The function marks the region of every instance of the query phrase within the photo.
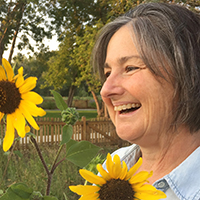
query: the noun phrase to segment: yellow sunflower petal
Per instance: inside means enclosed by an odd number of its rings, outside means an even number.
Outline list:
[[[84,169],[80,169],[79,172],[84,179],[91,183],[98,185],[102,185],[106,183],[106,179],[105,181],[102,177],[96,175],[89,171]]]
[[[5,152],[9,150],[13,143],[15,135],[14,134],[14,127],[12,123],[12,116],[8,114],[7,117],[7,126],[6,126],[7,128],[5,136],[3,142],[3,149]]]
[[[113,163],[111,155],[108,153],[107,156],[106,163],[106,167],[109,173],[112,178],[115,178],[113,172],[112,173],[114,163]]]
[[[145,181],[137,183],[132,184],[132,188],[135,190],[136,190],[141,187],[145,184],[147,184],[148,181],[146,179]],[[129,183],[131,184],[130,181]]]
[[[10,64],[7,60],[3,58],[2,61],[2,63],[6,71],[7,75],[7,77],[8,81],[12,81],[14,76],[14,73],[12,68]]]
[[[25,100],[21,100],[21,104],[23,104],[23,105],[31,115],[35,117],[39,116],[43,116],[46,115],[46,110],[45,112],[42,108],[38,107],[33,103],[29,101]]]
[[[92,193],[94,194],[84,195],[79,198],[79,200],[99,200],[98,196],[99,198],[99,194],[97,193]]]
[[[115,179],[118,179],[121,173],[122,170],[120,158],[117,154],[115,155],[114,155],[113,159],[114,165],[113,166],[113,170],[112,171]]]
[[[22,94],[28,92],[34,88],[35,88],[37,79],[37,77],[31,77],[27,78],[24,82],[24,84],[20,87],[19,88],[19,92]]]
[[[19,109],[22,113],[26,119],[29,123],[34,129],[39,130],[39,126],[37,124],[35,120],[31,115],[26,108],[26,106],[24,106],[23,101],[22,99],[21,102],[19,106]]]
[[[0,121],[1,121],[4,115],[4,113],[0,112]]]
[[[137,188],[135,186],[135,191],[138,192],[142,192],[147,191],[145,192],[155,193],[157,190],[155,187],[149,184],[143,184],[143,185]]]
[[[142,171],[138,173],[132,177],[131,178],[129,181],[132,185],[133,184],[145,181],[146,180],[150,177],[152,176],[152,172],[148,173],[150,172],[144,171]]]
[[[142,164],[142,158],[140,157],[136,164],[129,170],[125,179],[127,180],[131,178],[136,172]]]
[[[31,91],[23,94],[21,94],[21,98],[26,100],[30,101],[35,104],[41,104],[43,102],[43,98],[38,94],[35,92]]]
[[[79,185],[75,186],[69,186],[69,189],[74,192],[78,194],[79,195],[87,195],[89,194],[98,192],[100,189],[100,187],[91,185]]]
[[[18,70],[18,75],[15,76],[16,80],[16,84],[15,82],[17,88],[18,88],[24,84],[23,70],[23,67],[20,67]]]
[[[111,178],[110,174],[105,170],[103,168],[101,164],[97,164],[97,166],[96,167],[99,172],[103,178],[104,180],[109,181]]]
[[[25,119],[23,115],[22,114],[19,109],[16,109],[14,113],[12,114],[13,118],[13,123],[14,127],[17,131],[18,135],[23,138],[23,136],[24,138],[26,134],[25,129]]]
[[[0,65],[0,80],[6,80],[7,79],[4,68]]]
[[[153,192],[151,191],[146,191],[136,192],[134,195],[134,197],[139,199],[146,200],[156,200],[163,199],[167,197],[165,193],[159,190],[157,190]]]
[[[120,176],[119,174],[119,179],[124,180],[127,174],[128,168],[125,162],[123,160],[122,164],[122,168]]]

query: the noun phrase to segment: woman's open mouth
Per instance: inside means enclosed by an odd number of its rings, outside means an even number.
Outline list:
[[[136,110],[140,108],[141,106],[141,104],[137,103],[129,104],[131,103],[122,105],[118,106],[115,106],[114,109],[115,111],[119,111],[120,114],[124,114],[135,111]]]

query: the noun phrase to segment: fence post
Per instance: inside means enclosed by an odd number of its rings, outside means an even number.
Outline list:
[[[40,144],[43,144],[43,127],[41,123],[40,128]],[[39,118],[40,123],[42,120],[43,122],[43,118]]]
[[[54,118],[51,118],[51,123],[52,121],[51,126],[51,144],[53,144],[54,140],[54,122],[53,124]]]
[[[82,135],[83,133],[82,137],[83,135],[82,139],[84,140],[87,140],[87,136],[86,133],[87,135],[86,126],[86,117],[84,116],[83,115],[81,120],[83,123],[83,128]]]

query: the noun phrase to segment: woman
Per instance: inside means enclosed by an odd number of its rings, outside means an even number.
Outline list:
[[[196,14],[183,7],[174,4],[152,3],[147,4],[142,4],[122,16],[107,24],[101,31],[96,42],[93,53],[93,64],[98,71],[104,83],[101,92],[101,96],[107,107],[110,116],[116,128],[117,133],[122,139],[134,143],[131,146],[122,148],[113,153],[119,155],[122,161],[124,160],[130,168],[135,164],[139,157],[143,157],[143,163],[138,171],[153,171],[153,175],[149,180],[152,185],[165,192],[168,200],[186,200],[200,199],[200,105],[200,17]]]

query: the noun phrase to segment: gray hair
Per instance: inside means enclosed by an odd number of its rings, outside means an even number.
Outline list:
[[[148,3],[146,4],[141,4],[103,27],[99,34],[93,50],[93,57],[92,59],[94,68],[97,69],[102,80],[104,80],[104,70],[103,68],[106,57],[108,43],[115,32],[125,25],[129,24],[135,37],[135,45],[142,59],[145,64],[155,76],[159,76],[171,81],[174,86],[175,91],[174,102],[174,116],[173,125],[177,126],[181,124],[186,124],[190,129],[192,134],[200,129],[200,18],[198,14],[194,13],[186,8],[179,5],[160,3]],[[167,77],[163,75],[163,70],[167,75]]]

